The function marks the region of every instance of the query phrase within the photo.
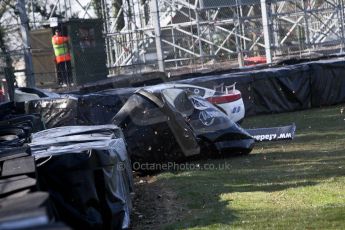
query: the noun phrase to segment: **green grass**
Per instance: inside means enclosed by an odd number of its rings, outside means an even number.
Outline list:
[[[250,155],[220,159],[200,161],[200,165],[212,163],[217,167],[225,163],[230,167],[217,170],[206,170],[186,171],[175,173],[163,173],[157,176],[159,183],[177,193],[177,202],[181,207],[180,220],[165,226],[166,229],[345,229],[345,110],[342,114],[344,105],[275,115],[268,115],[249,118],[244,122],[243,127],[264,127],[281,125],[295,122],[297,127],[296,136],[292,142],[278,142],[258,144]]]

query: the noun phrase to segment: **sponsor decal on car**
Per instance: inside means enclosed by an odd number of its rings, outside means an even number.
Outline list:
[[[210,111],[204,110],[199,113],[199,120],[206,126],[211,126],[214,122],[215,118],[217,115],[217,113],[213,111]]]
[[[198,98],[192,97],[191,100],[194,106],[194,108],[198,109],[199,110],[207,110],[205,109],[209,108],[209,104],[208,106],[203,100],[199,100]]]

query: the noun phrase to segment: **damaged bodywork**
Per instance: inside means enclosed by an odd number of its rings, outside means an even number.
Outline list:
[[[224,86],[224,84],[219,85],[214,87],[214,89],[211,89],[194,85],[186,84],[176,84],[167,83],[154,86],[150,86],[148,90],[153,90],[157,91],[157,90],[173,88],[181,89],[189,93],[203,98],[215,105],[221,110],[226,113],[229,118],[234,122],[240,123],[244,119],[245,113],[245,109],[241,93],[240,91],[236,89],[236,83],[229,86]]]
[[[213,154],[222,153],[226,154],[245,153],[249,153],[253,147],[254,139],[243,129],[234,122],[222,111],[217,107],[205,99],[180,88],[172,88],[147,87],[137,91],[127,101],[113,119],[113,122],[123,128],[131,155],[132,161],[147,162],[178,161],[184,160],[188,157],[200,154],[204,151],[212,149],[217,151]]]

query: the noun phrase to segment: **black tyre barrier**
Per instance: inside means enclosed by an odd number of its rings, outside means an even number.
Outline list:
[[[192,84],[208,88],[213,88],[221,84],[228,85],[233,85],[236,81],[236,88],[241,91],[246,109],[246,115],[253,115],[275,113],[287,112],[337,104],[345,102],[345,78],[343,74],[345,70],[345,61],[342,59],[334,59],[330,60],[323,60],[303,63],[281,67],[274,67],[265,69],[235,73],[228,72],[223,72],[219,74],[212,74],[204,75],[199,77],[176,81],[179,83]]]
[[[10,113],[3,116],[0,120],[0,154],[1,152],[1,148],[10,147],[20,147],[29,142],[31,134],[44,129],[44,125],[41,120],[40,115],[35,114],[37,115],[13,114]]]
[[[58,214],[63,221],[74,229],[119,229],[128,228],[130,223],[131,200],[130,195],[132,191],[132,176],[131,165],[126,150],[125,144],[121,130],[116,125],[106,125],[102,126],[68,126],[50,129],[39,132],[33,135],[32,143],[30,144],[32,153],[39,165],[37,169],[38,181],[41,189],[50,193]]]
[[[57,227],[60,229],[69,229],[66,225],[57,222],[57,214],[50,197],[49,193],[40,191],[36,175],[37,175],[35,162],[33,157],[29,153],[28,147],[15,147],[8,148],[1,146],[0,149],[0,164],[2,169],[0,173],[0,229],[49,229]]]
[[[65,105],[73,105],[74,99],[55,99],[49,104],[45,99],[40,102],[11,103],[1,104],[0,127],[0,229],[70,229],[69,227],[76,229],[121,229],[128,228],[130,223],[131,199],[130,194],[133,189],[131,168],[121,130],[113,125],[105,127],[63,127],[53,130],[46,130],[32,134],[45,128],[45,124],[41,121],[41,114],[47,115],[42,119],[50,125],[64,124],[75,111],[71,111],[70,107]],[[58,150],[76,144],[85,148],[82,152],[68,151],[61,155],[54,155]],[[46,159],[37,157],[47,146],[55,148]],[[20,114],[25,106],[26,111],[36,110],[39,114]],[[49,117],[48,113],[56,110],[59,112],[55,114],[56,122]],[[67,130],[64,135],[57,136],[62,130]],[[102,148],[96,145],[103,141]],[[29,105],[40,105],[33,108]],[[30,149],[28,143],[32,143]]]

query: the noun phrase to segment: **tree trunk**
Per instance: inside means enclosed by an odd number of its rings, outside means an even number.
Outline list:
[[[10,100],[13,101],[14,97],[14,89],[15,77],[13,68],[12,64],[12,60],[9,53],[8,53],[6,48],[3,30],[3,29],[0,24],[0,49],[4,59],[6,67],[5,68],[5,77],[7,84],[7,89],[9,96]]]

